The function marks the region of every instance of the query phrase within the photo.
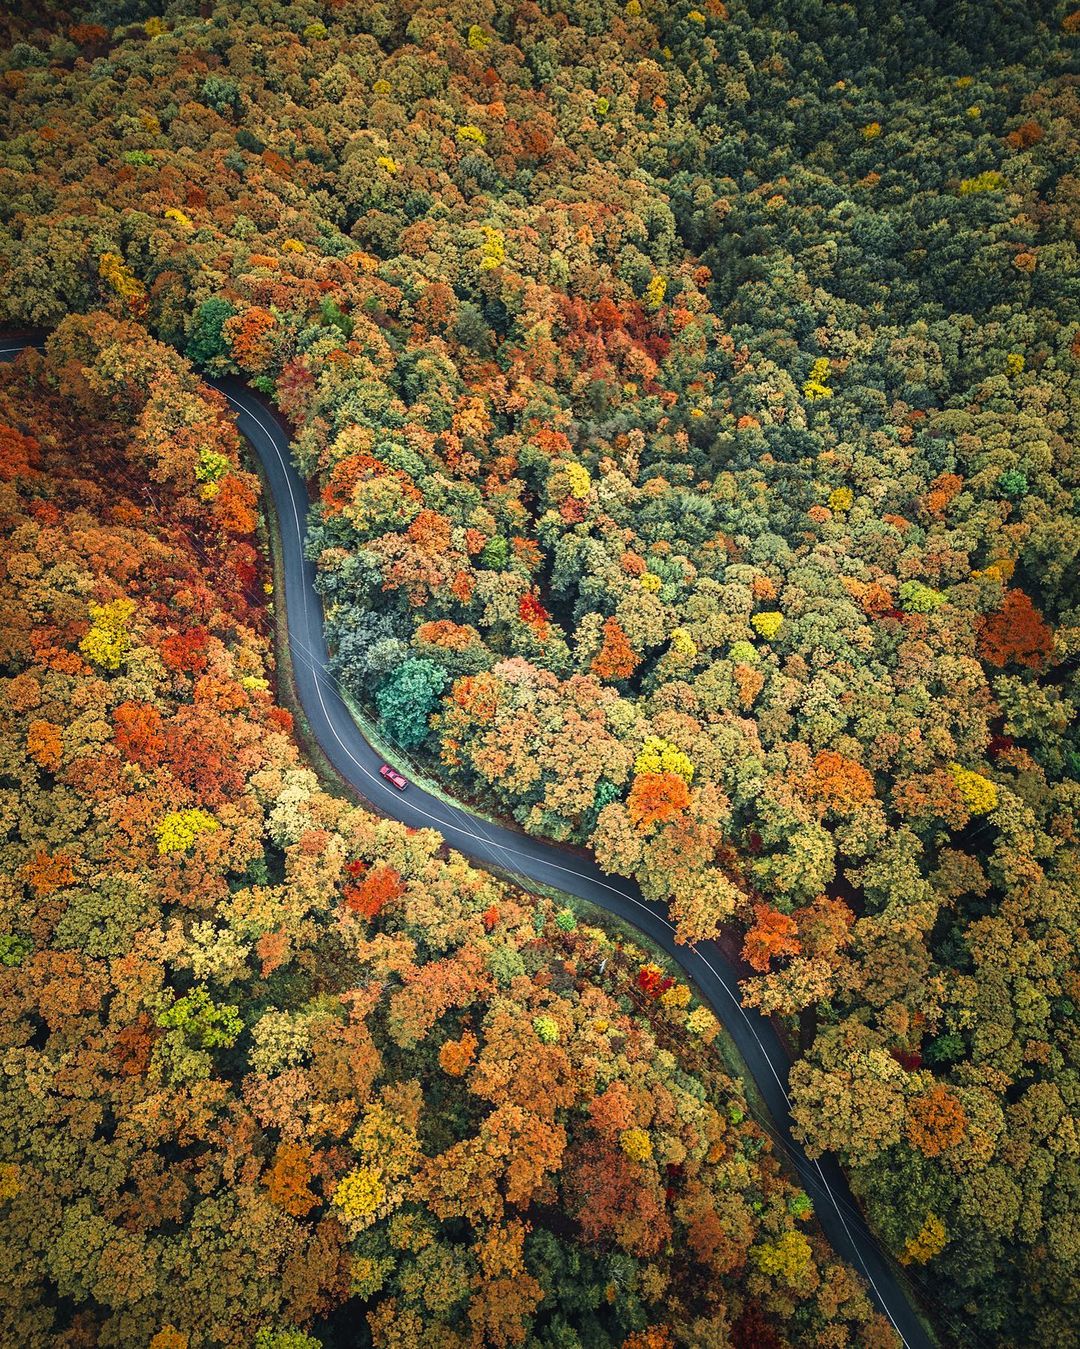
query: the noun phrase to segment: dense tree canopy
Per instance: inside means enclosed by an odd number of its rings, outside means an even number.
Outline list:
[[[140,419],[132,451],[148,480],[172,492],[188,529],[251,530],[251,486],[179,407],[191,385],[150,389],[164,355],[116,358],[131,324],[142,324],[205,370],[243,372],[287,414],[321,502],[312,536],[337,676],[429,770],[550,838],[592,844],[602,863],[667,901],[684,940],[742,926],[750,1000],[800,1026],[805,1053],[793,1074],[796,1119],[811,1146],[840,1152],[888,1242],[932,1292],[949,1335],[1051,1347],[1068,1339],[1077,1279],[1077,889],[1080,426],[1075,40],[1080,20],[1068,4],[935,4],[925,0],[523,3],[211,4],[103,0],[82,19],[29,6],[2,55],[0,271],[8,320],[41,325],[103,307],[117,328],[68,326],[55,354],[57,390],[96,416]],[[85,611],[78,658],[109,679],[140,646],[140,614],[125,589]],[[207,613],[161,646],[166,670],[217,685]],[[117,726],[140,763],[167,759],[171,741],[135,689]],[[44,774],[63,754],[63,721],[35,709],[26,752]],[[204,739],[222,773],[194,810],[233,800],[235,768],[217,731]],[[2,434],[4,471],[29,473],[38,450],[20,422]],[[381,1207],[397,1182],[360,1175],[353,1198]],[[71,862],[45,846],[31,865],[48,886]],[[160,838],[226,844],[186,816]],[[554,1157],[557,1139],[536,1133],[530,1154]]]
[[[795,1318],[797,1340],[880,1347],[895,1343],[858,1279],[832,1255],[714,1048],[717,1020],[638,949],[469,866],[434,834],[391,823],[323,790],[294,747],[289,714],[273,703],[270,612],[252,539],[217,509],[229,483],[251,518],[257,502],[220,396],[203,389],[180,358],[137,328],[99,313],[62,322],[47,349],[0,373],[0,436],[17,448],[0,470],[2,663],[0,992],[3,1002],[0,1092],[0,1338],[6,1344],[300,1349],[325,1343],[418,1346],[725,1344]],[[181,456],[175,428],[198,428],[199,455],[213,455],[220,493],[201,492],[198,455]]]

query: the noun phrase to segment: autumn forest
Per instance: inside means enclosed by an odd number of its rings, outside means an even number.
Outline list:
[[[908,1339],[866,1265],[835,1250],[793,1158],[839,1162],[855,1244],[874,1249],[928,1346],[1057,1349],[1075,1336],[1080,1262],[1080,9],[1038,0],[324,0],[15,0],[0,22],[0,912],[0,1344],[39,1349],[482,1349],[895,1349]],[[330,655],[325,676],[410,787],[539,841],[661,904],[681,949],[723,952],[745,1009],[766,1019],[782,1048],[786,1119],[770,1114],[715,1001],[631,923],[586,900],[468,860],[436,827],[413,827],[326,762],[292,677],[277,504],[225,391],[236,384],[282,433],[311,498],[304,544]]]

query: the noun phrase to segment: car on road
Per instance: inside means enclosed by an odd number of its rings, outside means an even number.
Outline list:
[[[403,775],[386,763],[383,763],[379,770],[380,774],[399,790],[404,791],[408,785],[407,781]]]

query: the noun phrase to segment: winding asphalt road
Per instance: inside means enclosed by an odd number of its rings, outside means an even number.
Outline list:
[[[674,959],[728,1030],[754,1079],[771,1118],[760,1121],[797,1172],[833,1249],[864,1276],[876,1301],[909,1349],[930,1349],[933,1343],[888,1258],[869,1232],[840,1169],[831,1155],[812,1162],[792,1136],[787,1089],[789,1059],[771,1023],[754,1009],[741,1006],[737,972],[715,942],[703,942],[691,947],[677,944],[663,904],[645,900],[634,882],[606,874],[592,858],[473,816],[462,807],[428,794],[413,783],[402,794],[377,773],[383,757],[368,744],[342,699],[329,668],[320,601],[314,587],[315,567],[304,555],[309,495],[290,455],[288,433],[272,412],[238,380],[213,380],[236,413],[238,426],[260,461],[273,498],[279,523],[289,643],[297,692],[315,738],[336,770],[366,801],[407,825],[437,829],[453,847],[482,866],[568,892],[607,909],[638,929]],[[0,348],[0,359],[11,360],[23,345]]]

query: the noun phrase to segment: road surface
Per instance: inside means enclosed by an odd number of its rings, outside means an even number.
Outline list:
[[[647,936],[674,959],[721,1021],[736,1044],[771,1117],[760,1121],[798,1174],[833,1249],[863,1275],[877,1303],[909,1349],[929,1349],[933,1343],[888,1258],[868,1230],[839,1167],[830,1155],[812,1162],[792,1136],[787,1089],[789,1059],[771,1023],[754,1009],[741,1006],[736,969],[715,943],[703,942],[691,947],[677,944],[663,904],[645,900],[634,882],[604,873],[593,858],[482,819],[452,802],[430,795],[413,783],[401,793],[378,775],[383,756],[370,746],[348,710],[329,671],[320,600],[314,588],[315,569],[304,553],[309,495],[290,455],[288,433],[272,412],[240,380],[213,380],[236,413],[238,426],[262,465],[278,517],[289,644],[297,694],[316,740],[338,773],[369,803],[407,825],[437,829],[453,847],[477,863],[517,877],[526,888],[530,881],[568,892],[612,912]],[[23,348],[11,341],[0,349],[0,359],[10,360]]]

